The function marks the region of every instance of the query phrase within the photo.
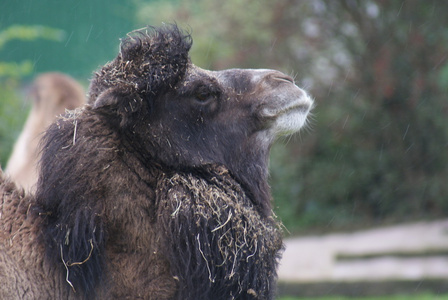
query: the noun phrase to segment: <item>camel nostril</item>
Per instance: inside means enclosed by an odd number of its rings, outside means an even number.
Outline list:
[[[273,78],[272,79],[285,82],[295,84],[294,81],[295,80],[291,77],[286,75],[276,75],[271,77]]]
[[[271,81],[278,82],[278,81],[282,82],[295,84],[293,78],[281,72],[277,71],[272,71],[268,73],[265,78],[269,81]]]

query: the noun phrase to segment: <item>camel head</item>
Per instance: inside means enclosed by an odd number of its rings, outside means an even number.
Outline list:
[[[96,73],[90,88],[90,102],[96,110],[109,116],[108,120],[115,126],[140,142],[133,145],[139,153],[143,152],[146,159],[159,162],[173,168],[189,168],[209,164],[221,164],[227,167],[249,191],[250,196],[268,212],[270,199],[268,188],[265,184],[258,184],[252,181],[267,178],[267,163],[270,146],[277,136],[296,132],[306,124],[307,116],[313,105],[313,101],[303,89],[299,88],[291,77],[275,70],[257,69],[233,69],[218,71],[208,71],[195,66],[190,60],[188,53],[192,43],[190,36],[182,32],[174,25],[155,30],[142,30],[134,33],[122,42],[120,53],[117,58]]]

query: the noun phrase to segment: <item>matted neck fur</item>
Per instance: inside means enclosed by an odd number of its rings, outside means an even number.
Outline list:
[[[40,175],[35,198],[22,200],[30,201],[25,217],[7,216],[3,228],[20,228],[12,237],[7,234],[5,240],[14,240],[13,247],[6,243],[6,256],[21,261],[5,264],[15,266],[14,272],[24,272],[23,278],[34,278],[20,288],[35,298],[164,299],[273,299],[275,294],[276,268],[282,246],[280,225],[271,212],[269,188],[267,182],[267,164],[270,145],[278,135],[293,133],[302,127],[312,106],[312,100],[290,77],[274,70],[241,70],[207,71],[192,65],[188,55],[192,40],[175,26],[166,27],[137,32],[123,41],[118,57],[96,72],[90,86],[89,104],[62,117],[49,128],[44,138]],[[17,279],[4,284],[9,292],[16,290]],[[15,203],[14,193],[9,193],[11,200],[3,203]],[[30,226],[16,224],[19,219]],[[32,253],[25,259],[19,254]],[[22,228],[35,228],[25,232]]]

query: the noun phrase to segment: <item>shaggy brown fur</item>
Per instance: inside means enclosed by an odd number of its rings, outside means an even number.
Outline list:
[[[179,288],[183,299],[264,299],[273,297],[272,279],[276,276],[276,259],[282,244],[277,222],[271,217],[265,218],[254,212],[255,208],[239,185],[230,175],[227,169],[217,166],[206,166],[201,177],[191,174],[175,174],[162,181],[156,203],[160,225],[165,233],[164,237],[172,268],[179,279]]]
[[[18,188],[8,179],[3,175],[0,169],[0,278],[1,282],[0,289],[0,299],[59,299],[66,298],[67,293],[64,292],[62,279],[54,268],[49,267],[44,261],[44,256],[45,248],[43,244],[38,242],[37,238],[40,234],[42,227],[42,219],[36,214],[34,199],[25,195],[24,191]]]
[[[135,33],[123,42],[119,56],[95,74],[90,87],[89,105],[65,115],[50,126],[44,138],[41,170],[35,197],[25,196],[4,179],[0,189],[3,195],[2,210],[8,216],[2,219],[1,253],[4,264],[0,279],[5,278],[6,286],[0,286],[0,294],[14,298],[163,299],[273,299],[275,291],[276,267],[282,245],[279,224],[271,214],[267,170],[269,146],[277,135],[297,131],[304,123],[312,104],[305,92],[294,85],[292,79],[280,72],[269,70],[230,70],[211,72],[196,67],[188,60],[191,38],[173,25],[163,28]],[[21,295],[12,295],[15,289],[22,291]],[[41,274],[50,274],[44,280]]]
[[[40,156],[38,146],[41,137],[46,128],[60,115],[64,113],[66,109],[71,110],[81,106],[86,102],[84,90],[81,85],[72,78],[64,74],[53,72],[49,73],[45,73],[36,78],[32,86],[30,96],[33,100],[32,109],[29,115],[22,131],[15,145],[7,165],[5,172],[13,179],[15,183],[30,191],[37,182],[38,177],[37,166]]]

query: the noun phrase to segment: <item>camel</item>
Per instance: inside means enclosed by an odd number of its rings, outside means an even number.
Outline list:
[[[305,91],[296,86],[292,78],[278,71],[262,69],[236,69],[213,71],[201,69],[191,62],[188,53],[192,43],[191,36],[174,25],[168,25],[158,28],[149,28],[130,33],[122,42],[118,56],[95,73],[90,83],[87,106],[69,112],[54,122],[48,129],[42,140],[42,155],[36,194],[26,194],[5,177],[1,176],[0,190],[2,197],[0,216],[0,298],[16,299],[275,299],[277,265],[282,249],[282,234],[280,222],[272,213],[268,176],[268,158],[270,146],[279,135],[292,134],[304,126],[314,102]]]

